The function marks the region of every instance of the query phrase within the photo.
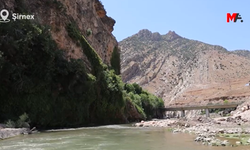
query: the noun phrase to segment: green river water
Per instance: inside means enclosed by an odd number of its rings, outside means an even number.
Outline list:
[[[130,127],[127,125],[111,125],[107,126],[75,129],[62,130],[58,131],[50,131],[29,135],[24,135],[0,141],[0,150],[250,150],[250,146],[230,147],[219,147],[205,146],[199,143],[193,142],[194,136],[189,134],[181,133],[174,134],[170,132],[165,128],[140,128]]]

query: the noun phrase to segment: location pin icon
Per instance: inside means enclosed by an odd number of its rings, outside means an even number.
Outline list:
[[[4,9],[0,12],[0,15],[4,22],[7,21],[9,20],[7,19],[9,15],[9,14],[8,10]]]

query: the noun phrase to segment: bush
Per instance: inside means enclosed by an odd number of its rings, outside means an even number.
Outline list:
[[[227,100],[228,99],[224,100],[224,104],[228,104],[230,102]]]
[[[86,32],[87,33],[87,37],[88,36],[92,35],[92,31],[89,27]]]
[[[16,122],[16,127],[20,127],[18,128],[25,127],[29,127],[29,123],[28,125],[29,121],[30,123],[28,115],[25,113],[20,116],[19,117],[19,118]]]
[[[25,113],[22,115],[18,117],[20,118],[16,121],[13,121],[9,119],[10,120],[6,121],[6,127],[11,128],[20,128],[24,127],[29,128],[29,123],[28,125],[29,119],[28,121],[29,118],[27,114]]]
[[[16,127],[16,123],[14,121],[10,120],[7,120],[9,121],[5,121],[7,122],[5,123],[7,128],[15,128]]]
[[[134,83],[135,84],[125,84],[125,90],[129,93],[128,95],[134,104],[137,106],[138,110],[139,111],[144,113],[141,113],[141,114],[146,116],[147,119],[149,119],[157,117],[158,118],[163,116],[158,116],[163,113],[160,112],[160,108],[163,108],[164,106],[163,100],[143,90],[142,89],[138,84]]]

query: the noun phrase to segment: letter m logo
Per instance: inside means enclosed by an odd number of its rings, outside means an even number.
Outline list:
[[[231,19],[232,22],[232,19],[235,23],[237,21],[239,13],[232,13],[232,15],[229,13],[227,13],[227,20],[228,24]]]

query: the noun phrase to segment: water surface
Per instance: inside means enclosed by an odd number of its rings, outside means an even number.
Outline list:
[[[5,140],[0,141],[0,150],[250,150],[250,146],[232,147],[219,147],[205,146],[199,143],[193,142],[194,136],[192,135],[181,133],[174,134],[170,132],[165,128],[138,128],[130,127],[127,125],[112,125],[108,126],[96,127],[76,129],[57,131],[52,131],[46,132],[30,135],[24,135]]]

